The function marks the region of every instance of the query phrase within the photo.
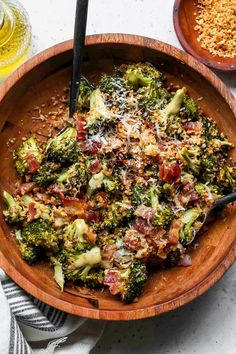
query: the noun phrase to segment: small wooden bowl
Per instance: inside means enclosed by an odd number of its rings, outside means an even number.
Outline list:
[[[236,58],[225,58],[213,55],[207,50],[202,48],[199,42],[197,41],[198,33],[194,28],[196,24],[195,20],[197,11],[197,0],[175,0],[173,12],[173,18],[175,30],[178,38],[182,46],[187,52],[207,66],[220,71],[225,72],[231,72],[236,71]]]
[[[52,270],[47,262],[43,261],[31,266],[24,262],[21,258],[14,239],[10,233],[10,228],[4,221],[2,217],[3,202],[1,197],[0,204],[0,266],[15,282],[32,295],[50,305],[72,314],[98,319],[115,320],[128,320],[148,317],[172,310],[196,298],[212,286],[224,273],[234,261],[236,257],[236,243],[235,239],[236,221],[236,215],[233,211],[227,218],[217,219],[203,236],[199,238],[199,247],[192,251],[192,267],[179,267],[163,270],[157,270],[151,273],[143,294],[137,302],[126,306],[106,291],[99,291],[88,294],[73,288],[66,288],[65,293],[59,290],[53,278]],[[233,97],[229,91],[219,79],[206,67],[187,54],[167,44],[143,37],[119,34],[106,34],[86,37],[86,51],[84,61],[84,73],[90,80],[95,80],[101,72],[111,72],[113,66],[123,63],[141,61],[148,61],[159,67],[165,74],[170,82],[188,87],[189,93],[200,105],[203,110],[215,120],[222,131],[227,134],[232,143],[236,143],[235,104]],[[11,192],[17,179],[13,165],[12,156],[12,151],[19,143],[20,138],[32,133],[36,134],[43,130],[46,134],[46,129],[40,121],[30,119],[36,114],[35,107],[45,104],[44,110],[48,112],[54,110],[50,97],[62,94],[70,79],[72,56],[72,41],[68,41],[48,49],[34,57],[16,71],[0,88],[0,154],[1,158],[0,181],[0,194],[4,188]],[[13,138],[17,140],[11,140],[9,148],[6,143]],[[235,161],[235,150],[231,154]]]

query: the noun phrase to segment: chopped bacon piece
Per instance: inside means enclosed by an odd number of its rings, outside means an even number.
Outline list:
[[[199,195],[196,193],[191,193],[190,197],[190,201],[195,201],[199,199]]]
[[[34,173],[37,172],[40,167],[40,165],[37,161],[34,155],[33,154],[29,154],[31,155],[28,155],[26,159],[27,161],[28,169],[30,173]]]
[[[108,286],[110,291],[112,295],[114,295],[118,294],[121,290],[121,277],[119,272],[115,270],[108,270],[104,278],[104,282],[103,283]]]
[[[97,160],[95,160],[91,163],[90,170],[93,174],[98,173],[101,169],[102,166],[101,165],[100,161],[96,159]]]
[[[142,218],[146,220],[153,220],[154,216],[154,209],[149,207],[146,207],[145,205],[141,205],[136,209],[134,214],[137,216]]]
[[[201,132],[202,130],[202,123],[200,122],[185,122],[184,125],[184,129],[189,132]]]
[[[109,244],[105,246],[102,253],[102,259],[105,261],[111,262],[113,258],[113,256],[117,249],[117,246],[115,244],[109,245]]]
[[[27,221],[29,221],[33,220],[36,214],[35,202],[34,204],[34,202],[30,202],[28,206],[28,210],[30,218],[31,219]]]
[[[77,114],[76,117],[76,122],[77,136],[78,140],[86,140],[87,132],[87,131],[85,127],[85,115],[81,114]]]
[[[87,231],[86,236],[86,237],[91,243],[95,244],[96,242],[97,235],[96,233],[91,231]]]
[[[75,215],[84,219],[87,208],[87,204],[85,200],[76,198],[72,198],[66,197],[67,198],[63,198],[62,203],[66,210],[66,213],[71,215]]]
[[[181,168],[178,163],[170,163],[166,164],[162,164],[160,167],[160,170],[159,175],[160,179],[168,183],[171,183],[180,177],[181,173]]]
[[[136,218],[134,225],[134,228],[139,232],[146,235],[150,233],[153,229],[154,228],[150,225],[149,225],[147,221],[141,218]]]
[[[33,189],[35,185],[33,182],[28,182],[30,183],[24,183],[16,190],[16,194],[20,194],[23,195],[33,190]]]
[[[53,194],[58,195],[63,201],[64,197],[65,199],[64,194],[58,186],[52,186],[51,188],[51,185],[48,189],[49,192]]]
[[[142,248],[143,248],[142,241],[142,236],[145,237],[138,232],[138,231],[130,229],[130,230],[127,231],[124,238],[124,241],[127,248],[132,251],[137,251]]]
[[[191,256],[186,254],[187,255],[183,255],[185,256],[181,259],[180,260],[178,264],[178,265],[186,267],[191,266],[192,264]]]
[[[62,201],[63,202],[63,206],[70,206],[70,207],[72,206],[79,209],[85,209],[87,208],[87,204],[85,200],[84,199],[80,199],[71,197],[64,197]]]
[[[193,190],[194,184],[194,183],[195,182],[191,181],[187,183],[182,190],[181,194],[182,193],[184,195],[188,194],[189,192]]]
[[[153,130],[154,129],[154,125],[149,122],[150,121],[145,120],[144,123],[148,128]]]
[[[102,146],[101,142],[94,140],[90,142],[89,146],[89,150],[92,154],[96,154]]]
[[[90,211],[86,213],[85,216],[85,220],[90,221],[99,221],[101,217],[101,213],[98,211]]]
[[[175,245],[178,244],[179,238],[179,234],[182,226],[182,222],[179,220],[173,220],[173,223],[172,221],[168,236],[168,241],[171,245]]]

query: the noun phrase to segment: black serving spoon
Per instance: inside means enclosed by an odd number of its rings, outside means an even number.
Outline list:
[[[235,201],[236,199],[236,192],[233,192],[229,194],[224,196],[217,200],[215,202],[212,207],[212,210],[214,210],[222,207],[230,203]]]
[[[72,120],[77,107],[77,99],[79,92],[80,80],[81,82],[82,65],[84,49],[86,29],[87,22],[88,2],[90,0],[77,0],[75,22],[74,31],[73,54],[73,64],[71,81],[70,92],[69,116],[69,120],[68,122],[69,124]]]

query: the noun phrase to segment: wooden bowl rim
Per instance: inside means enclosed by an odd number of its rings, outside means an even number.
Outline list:
[[[180,43],[184,49],[185,50],[194,57],[207,66],[222,72],[235,72],[236,70],[236,63],[231,64],[229,63],[219,63],[215,61],[208,59],[205,57],[197,53],[186,39],[179,20],[180,11],[180,7],[183,0],[175,0],[174,6],[173,9],[173,21],[176,34]],[[222,57],[221,60],[223,60]]]
[[[103,310],[92,308],[85,308],[54,297],[30,282],[12,265],[0,250],[0,265],[7,274],[11,278],[21,287],[27,292],[42,301],[58,309],[72,314],[96,319],[111,320],[132,320],[150,317],[173,310],[185,304],[201,295],[217,282],[236,259],[236,240],[225,257],[205,279],[195,285],[192,289],[176,298],[164,303],[133,310],[125,310],[125,305],[123,310]],[[113,44],[117,43],[145,47],[159,51],[171,56],[192,68],[200,74],[204,70],[204,76],[211,84],[222,96],[233,112],[236,117],[235,99],[232,94],[220,79],[210,70],[189,55],[178,49],[166,43],[149,38],[140,36],[123,34],[102,34],[100,35],[92,35],[86,37],[86,45],[89,46],[103,44]],[[47,49],[32,57],[8,78],[0,87],[0,103],[11,89],[24,75],[43,62],[71,49],[74,41],[68,40]]]

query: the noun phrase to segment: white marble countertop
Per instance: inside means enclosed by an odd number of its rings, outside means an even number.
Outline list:
[[[97,354],[137,354],[141,353],[150,354],[176,354],[180,353],[189,354],[236,354],[236,265],[234,265],[221,280],[219,283],[198,299],[182,308],[170,313],[154,318],[132,322],[112,322],[107,325],[104,335],[92,353]],[[161,40],[181,48],[174,31],[172,20],[172,11],[174,0],[90,0],[87,34],[114,32],[137,34]],[[72,38],[75,6],[76,0],[20,0],[29,13],[33,29],[33,52],[36,53],[56,43]],[[236,95],[236,75],[230,74],[221,76]]]

